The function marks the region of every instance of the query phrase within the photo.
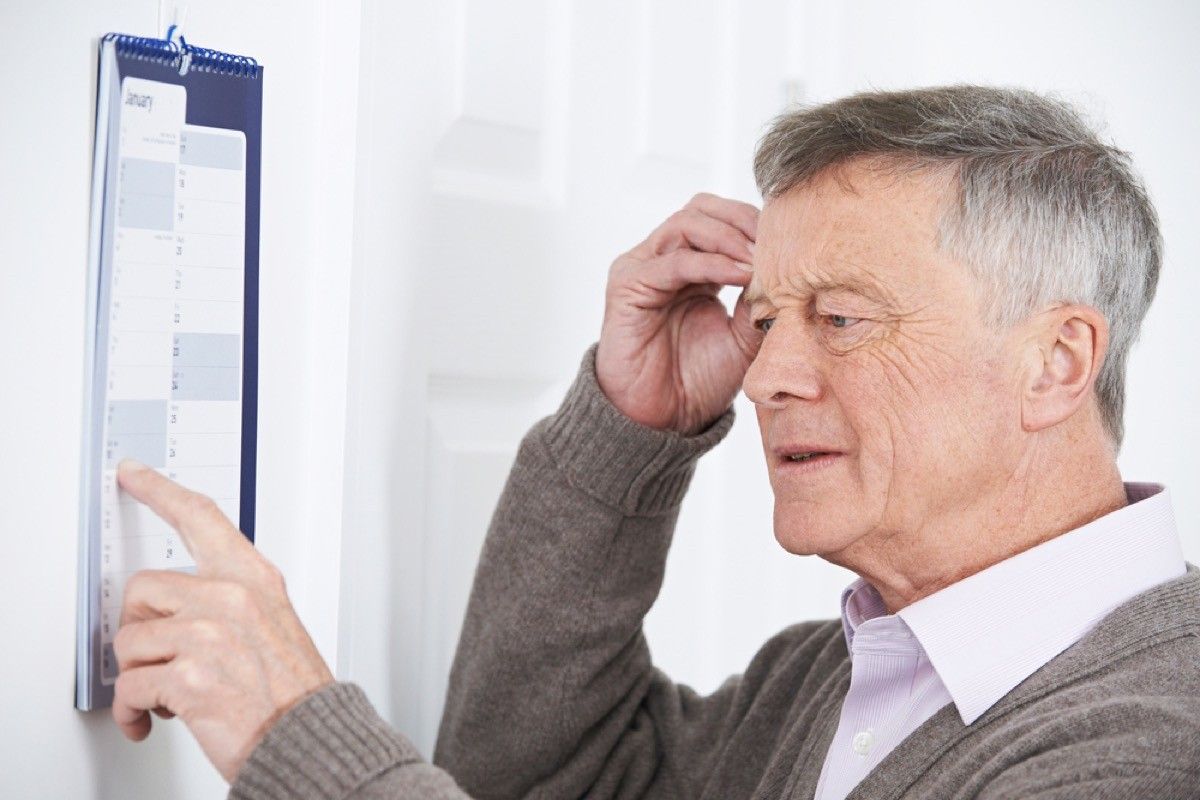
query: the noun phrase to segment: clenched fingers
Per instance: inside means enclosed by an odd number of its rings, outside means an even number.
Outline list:
[[[169,570],[143,570],[131,576],[126,584],[122,607],[121,625],[143,620],[177,615],[190,618],[209,617],[228,619],[251,620],[258,615],[259,609],[253,592],[243,584],[235,581],[209,579]]]
[[[719,253],[737,261],[750,264],[753,257],[751,246],[753,241],[742,230],[726,221],[710,216],[696,209],[685,208],[671,216],[631,253],[637,257],[645,259],[675,250],[688,249],[711,253]]]
[[[171,706],[169,691],[174,682],[173,673],[176,668],[173,663],[160,663],[123,671],[117,677],[112,708],[112,716],[124,734],[133,741],[141,741],[150,733],[151,723],[148,711]]]
[[[676,292],[690,285],[703,284],[747,286],[753,274],[749,270],[732,259],[722,255],[689,251],[675,251],[637,266],[636,273],[630,276],[632,284],[641,284],[660,292]]]
[[[760,212],[758,208],[750,204],[707,193],[699,193],[693,197],[686,207],[695,209],[738,228],[750,241],[756,241],[757,225]]]
[[[172,660],[182,653],[193,648],[224,648],[229,646],[233,635],[223,624],[210,619],[183,619],[172,617],[166,617],[127,623],[121,627],[114,640],[114,652],[121,672],[150,664]]]

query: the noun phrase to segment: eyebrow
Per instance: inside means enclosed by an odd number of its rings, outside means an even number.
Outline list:
[[[752,305],[758,302],[765,300],[765,294],[757,284],[752,281],[745,289],[743,295],[744,299],[748,304]]]
[[[838,291],[848,291],[879,302],[884,302],[885,298],[879,286],[872,282],[850,278],[846,278],[833,281],[819,281],[806,284],[813,294],[825,294]],[[752,305],[759,302],[767,302],[767,298],[760,286],[752,282],[745,291],[745,301]]]

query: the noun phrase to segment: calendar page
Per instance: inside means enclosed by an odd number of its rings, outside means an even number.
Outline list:
[[[96,377],[103,380],[101,418],[103,450],[96,473],[99,477],[99,682],[110,687],[118,672],[112,649],[127,578],[142,569],[195,569],[176,531],[117,489],[116,466],[123,457],[135,458],[187,487],[211,497],[231,520],[239,520],[241,454],[246,142],[243,132],[186,124],[187,88],[128,76],[120,81],[119,124],[115,130],[115,203],[109,224],[111,251],[101,276]]]
[[[88,259],[80,504],[75,708],[86,711],[111,705],[119,669],[113,650],[126,586],[132,574],[149,569],[194,572],[196,567],[177,532],[118,488],[116,468],[124,458],[135,459],[187,488],[211,497],[252,543],[254,537],[256,497],[259,229],[261,174],[263,68],[252,58],[165,39],[110,32],[99,40],[95,138]]]

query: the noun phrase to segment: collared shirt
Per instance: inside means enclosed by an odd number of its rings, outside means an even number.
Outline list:
[[[850,585],[842,594],[842,622],[851,662],[851,682],[841,710],[838,728],[827,753],[814,800],[842,800],[889,752],[944,705],[953,702],[964,724],[970,725],[1023,680],[1080,639],[1114,608],[1136,595],[1183,574],[1186,569],[1168,493],[1161,485],[1126,483],[1127,506],[973,574],[890,615],[876,589],[861,578]]]

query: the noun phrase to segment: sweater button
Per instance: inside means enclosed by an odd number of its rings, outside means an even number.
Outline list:
[[[867,730],[859,732],[853,737],[852,744],[852,748],[858,755],[863,756],[867,755],[873,746],[874,740],[873,729],[867,729]]]

